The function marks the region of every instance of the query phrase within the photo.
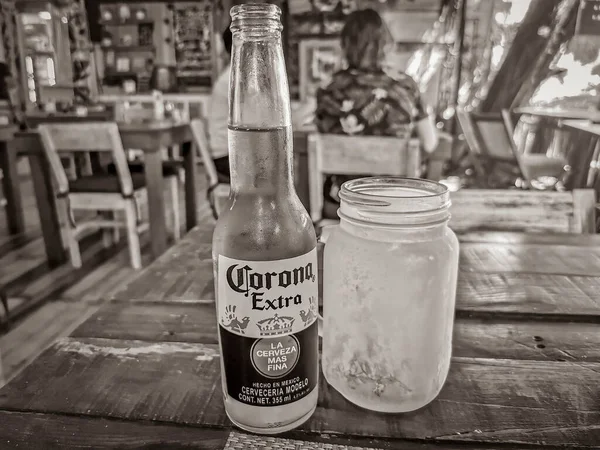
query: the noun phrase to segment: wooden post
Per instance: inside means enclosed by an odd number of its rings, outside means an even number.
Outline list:
[[[459,0],[459,19],[457,27],[457,34],[455,44],[456,60],[454,77],[455,85],[452,94],[452,104],[454,108],[458,108],[458,100],[461,83],[462,65],[462,58],[464,50],[465,25],[466,19],[466,12],[467,0]],[[458,126],[458,120],[455,112],[452,123],[451,130],[453,136],[457,136]]]
[[[519,27],[504,61],[491,84],[488,95],[481,103],[481,112],[499,112],[503,109],[511,106],[521,87],[528,79],[538,58],[543,52],[549,38],[539,35],[538,30],[543,27],[551,27],[554,16],[553,12],[562,0],[532,0],[525,16]]]
[[[534,91],[548,75],[549,71],[549,66],[563,43],[573,35],[578,7],[580,0],[564,0],[556,14],[555,23],[543,52],[538,58],[526,82],[522,84],[511,104],[511,109],[518,106],[532,95]]]

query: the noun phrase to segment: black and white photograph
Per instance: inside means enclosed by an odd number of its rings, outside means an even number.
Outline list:
[[[531,450],[600,449],[600,91],[600,0],[0,0],[0,450],[94,449],[167,450]]]

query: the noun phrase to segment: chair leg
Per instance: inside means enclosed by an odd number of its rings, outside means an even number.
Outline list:
[[[142,267],[140,242],[137,227],[137,208],[134,200],[128,200],[125,204],[125,215],[126,227],[131,264],[134,269],[139,269]]]
[[[68,244],[70,257],[73,267],[78,268],[82,267],[82,262],[78,239],[77,236],[73,213],[69,206],[66,200],[63,203],[64,207],[66,219],[65,227],[66,235],[66,239]]]
[[[181,236],[181,221],[179,203],[179,178],[176,176],[168,177],[169,181],[169,188],[171,199],[171,216],[170,221],[172,225],[173,236],[175,241],[179,240]]]
[[[0,286],[0,301],[2,304],[5,311],[6,323],[9,323],[10,319],[9,309],[8,300],[8,296],[5,290]],[[1,377],[1,373],[0,374],[0,379]],[[1,368],[0,371],[1,372]]]
[[[69,180],[73,180],[77,179],[77,174],[76,159],[74,154],[69,154],[63,158],[67,163],[68,167],[65,171]]]
[[[0,388],[4,386],[6,382],[4,376],[2,365],[1,354],[0,355]]]
[[[120,229],[117,225],[114,229],[113,227],[113,234],[112,238],[114,243],[117,244],[120,240]]]
[[[113,210],[112,213],[112,219],[117,223],[114,228],[111,229],[113,243],[116,245],[119,242],[120,238],[120,229],[123,219],[121,215],[122,214],[122,210]]]
[[[113,240],[114,234],[114,229],[109,228],[102,229],[103,248],[108,248],[118,241]],[[103,218],[110,220],[115,220],[115,211],[103,211],[102,214]]]

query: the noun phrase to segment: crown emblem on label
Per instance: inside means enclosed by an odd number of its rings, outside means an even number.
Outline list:
[[[278,335],[287,333],[291,333],[293,324],[295,319],[293,317],[285,316],[278,316],[276,313],[272,318],[264,319],[256,323],[262,336]]]

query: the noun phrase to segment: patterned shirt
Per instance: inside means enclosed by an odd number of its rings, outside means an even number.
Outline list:
[[[427,117],[426,110],[422,102],[418,85],[409,75],[392,78],[382,71],[368,72],[356,69],[345,69],[334,74],[331,83],[325,88],[318,89],[317,94],[316,124],[321,133],[359,135],[402,136],[412,132],[415,123]]]
[[[328,87],[317,89],[317,107],[315,113],[315,122],[320,133],[391,136],[412,136],[415,123],[427,117],[426,108],[422,101],[418,86],[412,78],[405,74],[399,77],[392,78],[380,70],[371,72],[358,69],[345,69],[334,74]],[[327,177],[325,185],[325,196],[329,201],[339,202],[337,194],[342,183],[357,176],[337,176]]]

